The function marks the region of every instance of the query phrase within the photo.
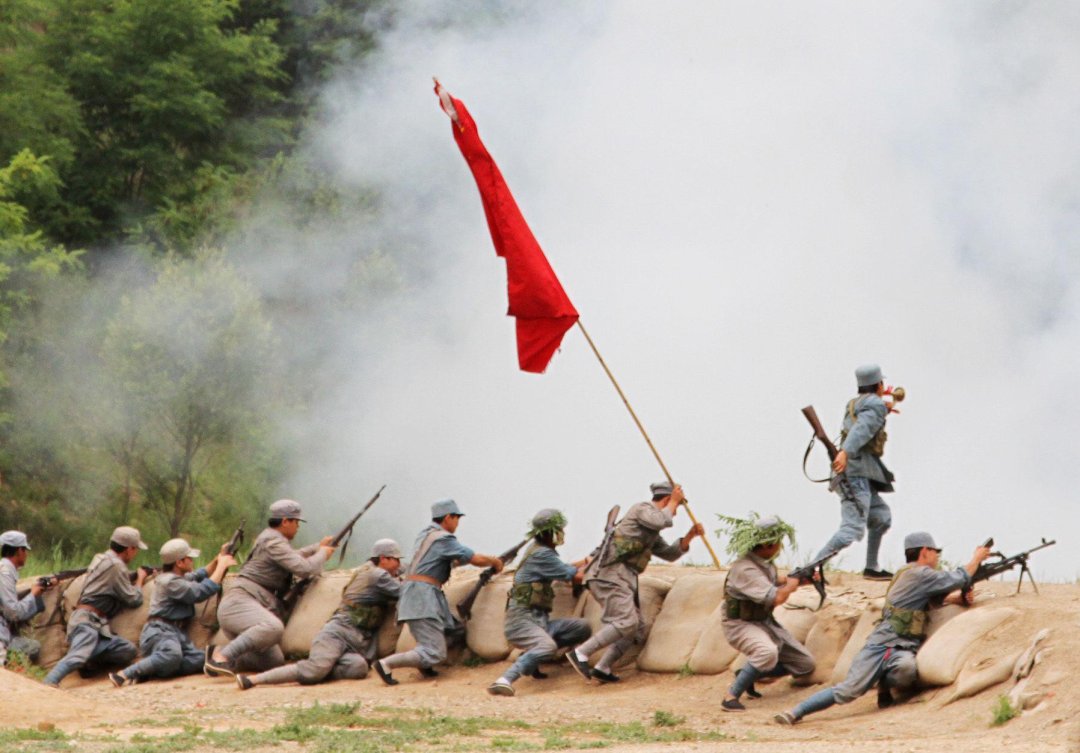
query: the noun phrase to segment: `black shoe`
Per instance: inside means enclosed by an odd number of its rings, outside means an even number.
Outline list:
[[[380,659],[374,662],[375,670],[381,679],[386,685],[391,686],[399,684],[399,681],[393,678],[390,672],[386,671]]]
[[[571,650],[566,655],[567,659],[580,676],[587,680],[591,678],[591,668],[587,661],[582,660],[578,658],[575,651]]]
[[[204,661],[204,673],[208,676],[212,677],[223,676],[235,677],[235,669],[230,661],[215,661],[210,653]]]
[[[721,704],[722,710],[730,712],[739,712],[746,711],[746,707],[737,699],[729,699],[723,700]]]
[[[591,677],[596,679],[603,683],[613,683],[618,682],[622,679],[615,674],[603,671],[596,668],[593,668],[590,673]]]
[[[549,675],[537,669],[532,672],[531,676],[533,679],[540,680],[548,679]]]
[[[881,684],[878,689],[877,702],[878,709],[883,709],[888,708],[893,705],[895,701],[889,688]]]
[[[883,581],[891,580],[893,577],[893,573],[885,570],[875,570],[867,568],[863,571],[862,575],[865,579]]]
[[[763,697],[761,693],[756,690],[755,686],[752,684],[746,689],[745,693],[749,698],[754,699],[759,699]]]
[[[118,688],[127,685],[134,685],[137,681],[133,678],[129,678],[118,672],[108,672],[108,678],[113,685]]]
[[[240,674],[235,675],[236,682],[240,690],[248,690],[254,687],[254,684],[248,675]]]
[[[423,677],[431,679],[432,678],[438,677],[440,673],[432,667],[426,667],[420,666],[419,671]]]

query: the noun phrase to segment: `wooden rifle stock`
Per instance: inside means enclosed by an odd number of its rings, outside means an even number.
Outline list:
[[[801,411],[808,422],[811,426],[816,440],[822,443],[826,448],[830,461],[834,461],[838,454],[839,450],[827,435],[813,406],[805,406]]]
[[[466,621],[470,618],[473,605],[481,590],[492,578],[496,574],[494,567],[487,567],[480,575],[476,583],[470,591],[456,606],[461,619]],[[502,562],[504,567],[513,561],[520,549],[531,541],[531,536],[520,542],[500,555],[498,559]]]

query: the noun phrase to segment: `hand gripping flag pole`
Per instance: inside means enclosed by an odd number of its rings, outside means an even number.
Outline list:
[[[669,482],[674,484],[674,480],[624,393],[581,322],[577,311],[569,299],[519,209],[501,173],[480,139],[474,122],[464,104],[451,96],[435,78],[435,90],[442,108],[453,123],[453,136],[476,181],[497,255],[507,260],[509,315],[515,317],[519,363],[521,370],[534,373],[543,373],[569,328],[576,323],[626,407]],[[707,537],[703,539],[717,569],[720,563]],[[685,500],[684,505],[693,524],[699,523]]]

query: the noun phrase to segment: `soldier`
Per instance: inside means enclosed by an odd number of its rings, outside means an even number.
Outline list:
[[[773,561],[782,548],[784,536],[791,539],[792,529],[777,516],[759,520],[739,520],[731,534],[731,541],[740,558],[732,564],[724,583],[725,600],[722,626],[725,638],[732,647],[746,655],[747,660],[721,704],[723,711],[746,711],[740,699],[744,691],[752,698],[762,697],[753,687],[757,678],[778,678],[788,674],[805,677],[815,670],[815,661],[805,647],[773,618],[773,609],[786,602],[800,585],[798,578],[779,578]]]
[[[504,630],[508,643],[524,651],[506,672],[488,687],[488,692],[494,695],[514,696],[513,682],[525,674],[541,679],[547,676],[539,671],[539,663],[553,659],[557,649],[578,644],[590,637],[591,630],[586,621],[579,618],[549,619],[555,596],[551,583],[556,580],[581,582],[585,560],[573,564],[562,562],[555,549],[564,542],[566,518],[559,510],[543,509],[532,520],[531,536],[535,539],[526,551],[516,572],[507,603]]]
[[[480,567],[492,567],[499,573],[504,565],[498,557],[479,554],[461,544],[454,535],[463,514],[453,499],[445,499],[434,503],[431,509],[432,524],[421,531],[416,540],[414,552],[401,592],[397,613],[397,621],[406,623],[418,645],[412,650],[391,655],[375,662],[375,670],[386,685],[395,685],[399,682],[391,676],[392,670],[399,667],[417,667],[425,678],[439,675],[433,666],[445,660],[447,653],[446,633],[461,635],[462,626],[452,615],[441,586],[449,579],[452,564],[470,564]]]
[[[588,640],[566,655],[570,663],[585,678],[594,678],[604,682],[615,682],[621,679],[611,672],[614,663],[636,642],[644,639],[645,627],[638,599],[638,575],[644,571],[653,555],[673,562],[687,552],[693,539],[704,534],[702,524],[695,524],[677,543],[669,544],[660,536],[660,531],[673,525],[673,518],[685,497],[680,486],[665,481],[651,484],[652,501],[635,504],[615,527],[613,533],[605,541],[598,555],[585,570],[586,586],[603,608],[602,619],[603,627]],[[587,657],[603,647],[609,647],[595,667],[590,669]]]
[[[234,675],[241,666],[258,672],[284,665],[284,655],[279,645],[284,632],[285,606],[281,599],[291,584],[293,576],[304,578],[318,575],[334,550],[332,535],[301,549],[293,549],[290,543],[299,531],[302,511],[299,502],[283,499],[270,505],[268,525],[257,537],[247,560],[241,569],[235,583],[223,597],[218,610],[218,619],[223,632],[233,638],[225,645],[207,649],[204,671],[209,676]]]
[[[0,534],[0,603],[0,668],[5,665],[8,651],[21,653],[31,661],[35,661],[40,650],[40,642],[17,635],[17,624],[27,621],[45,608],[42,594],[46,587],[35,580],[28,593],[20,600],[17,594],[18,572],[26,563],[31,548],[23,532],[11,530]]]
[[[148,618],[141,632],[139,649],[143,659],[121,671],[109,673],[109,680],[117,687],[133,684],[152,678],[168,678],[196,674],[202,670],[205,658],[204,651],[196,647],[187,635],[188,623],[195,613],[195,604],[205,601],[221,591],[221,584],[227,571],[237,561],[224,550],[204,568],[194,569],[194,560],[202,554],[181,537],[166,542],[160,549],[162,572],[155,580]]]
[[[970,592],[965,596],[959,589],[968,588],[979,565],[991,553],[988,547],[977,547],[969,564],[951,571],[938,571],[940,550],[929,533],[917,532],[908,535],[904,541],[906,565],[896,574],[887,591],[881,620],[853,661],[844,682],[814,694],[791,710],[774,716],[776,723],[793,725],[809,714],[826,709],[837,703],[846,704],[865,694],[874,684],[878,683],[878,707],[884,708],[894,704],[892,689],[907,690],[914,686],[917,679],[916,653],[924,640],[928,609],[935,603],[971,603]]]
[[[374,543],[370,561],[359,568],[342,593],[341,605],[314,639],[307,659],[251,676],[237,673],[237,683],[242,691],[258,685],[297,682],[304,685],[315,684],[327,679],[362,679],[367,676],[370,662],[376,658],[377,645],[376,634],[388,610],[392,610],[400,594],[399,571],[402,553],[397,542],[391,539],[381,539]]]
[[[880,366],[872,364],[856,368],[858,395],[848,403],[844,414],[840,448],[832,467],[834,474],[833,486],[841,497],[841,526],[814,559],[836,552],[863,538],[864,532],[868,530],[866,561],[863,577],[874,580],[889,580],[893,574],[880,568],[878,557],[882,538],[891,526],[891,510],[879,494],[893,491],[894,474],[881,461],[887,436],[885,429],[886,418],[892,407],[881,398],[887,394]]]
[[[53,668],[44,680],[46,684],[57,688],[64,677],[89,663],[127,665],[136,658],[136,646],[129,641],[112,633],[109,622],[121,609],[140,607],[143,601],[142,586],[151,569],[144,567],[137,568],[133,582],[127,566],[143,550],[148,549],[137,529],[125,525],[115,529],[111,537],[110,549],[94,557],[87,571],[78,603],[67,625],[68,652]]]

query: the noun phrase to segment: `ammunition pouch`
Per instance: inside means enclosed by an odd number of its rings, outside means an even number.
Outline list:
[[[759,622],[767,620],[772,615],[772,610],[764,605],[750,600],[737,599],[730,597],[725,597],[725,613],[728,618]]]
[[[901,609],[887,604],[882,619],[888,623],[899,637],[921,639],[925,637],[928,618],[928,614],[926,610]]]
[[[348,603],[348,614],[353,626],[360,630],[369,631],[374,631],[378,629],[382,623],[385,616],[386,609],[384,605],[372,604]]]
[[[550,582],[531,582],[529,583],[514,583],[509,592],[509,602],[528,609],[539,609],[548,613],[552,610],[555,597],[555,592]]]
[[[626,564],[638,573],[644,572],[652,556],[651,548],[647,548],[644,543],[639,540],[615,534],[613,538],[613,543],[616,562]]]

